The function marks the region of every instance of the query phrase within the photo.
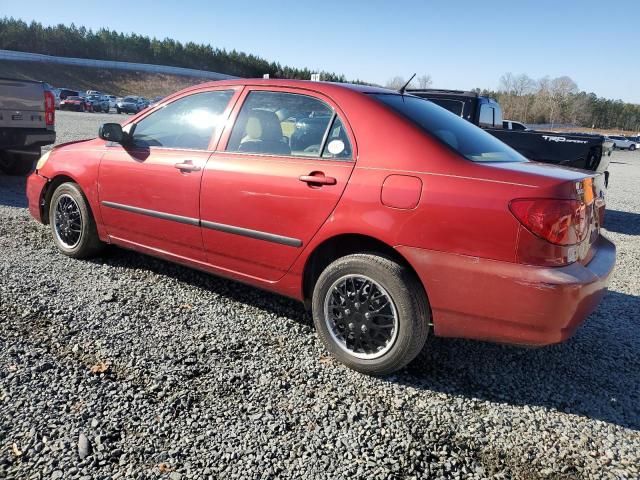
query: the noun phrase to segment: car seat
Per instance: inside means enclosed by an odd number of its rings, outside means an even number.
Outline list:
[[[291,151],[290,147],[284,140],[283,134],[280,122],[275,113],[267,110],[255,109],[248,114],[244,130],[244,135],[240,141],[237,150],[241,152],[246,152],[289,155]],[[229,145],[233,145],[232,141]]]

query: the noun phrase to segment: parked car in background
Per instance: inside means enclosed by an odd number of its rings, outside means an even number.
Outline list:
[[[503,128],[508,130],[512,130],[529,131],[530,129],[520,122],[509,120],[503,120]]]
[[[54,96],[54,101],[55,109],[59,109],[60,101],[60,89],[56,88],[55,88],[51,90]]]
[[[137,113],[147,107],[147,104],[143,101],[141,97],[133,96],[128,96],[123,98],[120,102],[117,102],[116,107],[117,113]]]
[[[93,95],[102,95],[102,92],[94,90],[88,90],[85,92],[86,96]]]
[[[93,111],[93,107],[92,103],[83,97],[77,96],[69,96],[60,101],[60,110],[65,110],[85,112],[89,112]]]
[[[165,97],[161,96],[156,96],[149,100],[149,106],[154,106],[161,101]]]
[[[633,151],[640,148],[640,144],[633,139],[622,136],[612,136],[607,137],[614,143],[614,148],[621,149],[627,149]]]
[[[240,79],[199,85],[175,94],[124,123],[104,123],[97,139],[74,142],[55,148],[41,159],[26,185],[30,212],[37,220],[50,224],[53,241],[62,254],[78,258],[96,255],[107,242],[234,279],[301,300],[311,309],[317,332],[327,349],[344,364],[368,374],[387,374],[403,367],[422,350],[429,332],[446,337],[463,337],[517,344],[543,345],[560,342],[570,337],[603,297],[615,259],[615,246],[599,233],[605,207],[604,174],[531,162],[484,130],[422,98],[370,86],[279,80]]]
[[[117,101],[117,97],[114,95],[105,95],[107,98],[109,102],[110,109],[115,109],[116,107]]]
[[[58,91],[58,95],[60,99],[60,100],[64,100],[70,96],[84,96],[78,91],[73,89],[63,88],[59,88]]]
[[[6,174],[23,175],[32,170],[34,162],[40,155],[41,147],[55,142],[55,97],[53,92],[42,82],[4,78],[0,78],[0,170]]]
[[[99,94],[91,94],[86,97],[86,101],[91,104],[91,111],[96,112],[101,112],[108,113],[110,108],[109,104],[109,100],[106,96]]]

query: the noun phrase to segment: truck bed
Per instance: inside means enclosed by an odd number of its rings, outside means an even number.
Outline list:
[[[612,144],[607,146],[609,142],[603,136],[597,135],[571,134],[563,134],[554,132],[534,131],[519,131],[500,128],[486,128],[485,130],[513,148],[530,160],[589,170],[604,173],[609,165],[609,157]]]

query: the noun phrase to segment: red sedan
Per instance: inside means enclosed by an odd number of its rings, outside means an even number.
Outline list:
[[[99,138],[60,145],[42,157],[28,181],[29,211],[41,222],[50,224],[54,242],[63,253],[76,258],[94,255],[107,243],[153,255],[299,299],[311,308],[317,332],[328,350],[346,365],[363,372],[382,375],[403,367],[421,351],[429,334],[541,346],[566,340],[602,300],[615,260],[615,246],[599,233],[604,209],[603,178],[592,173],[530,162],[489,134],[427,100],[374,87],[282,80],[234,80],[201,85],[181,91],[122,124],[103,124]]]
[[[92,104],[83,97],[75,96],[70,96],[60,101],[59,110],[68,110],[85,112],[86,111],[93,111]]]

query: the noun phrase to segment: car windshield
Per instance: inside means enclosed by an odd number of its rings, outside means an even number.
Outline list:
[[[125,97],[123,101],[128,102],[136,102],[137,100],[137,98],[135,97]]]
[[[408,95],[392,94],[371,94],[375,98],[401,115],[419,126],[423,130],[466,158],[475,162],[527,162],[526,158],[487,132],[445,109],[428,100]]]
[[[69,96],[68,95],[67,100],[81,100],[81,97],[75,96]]]

